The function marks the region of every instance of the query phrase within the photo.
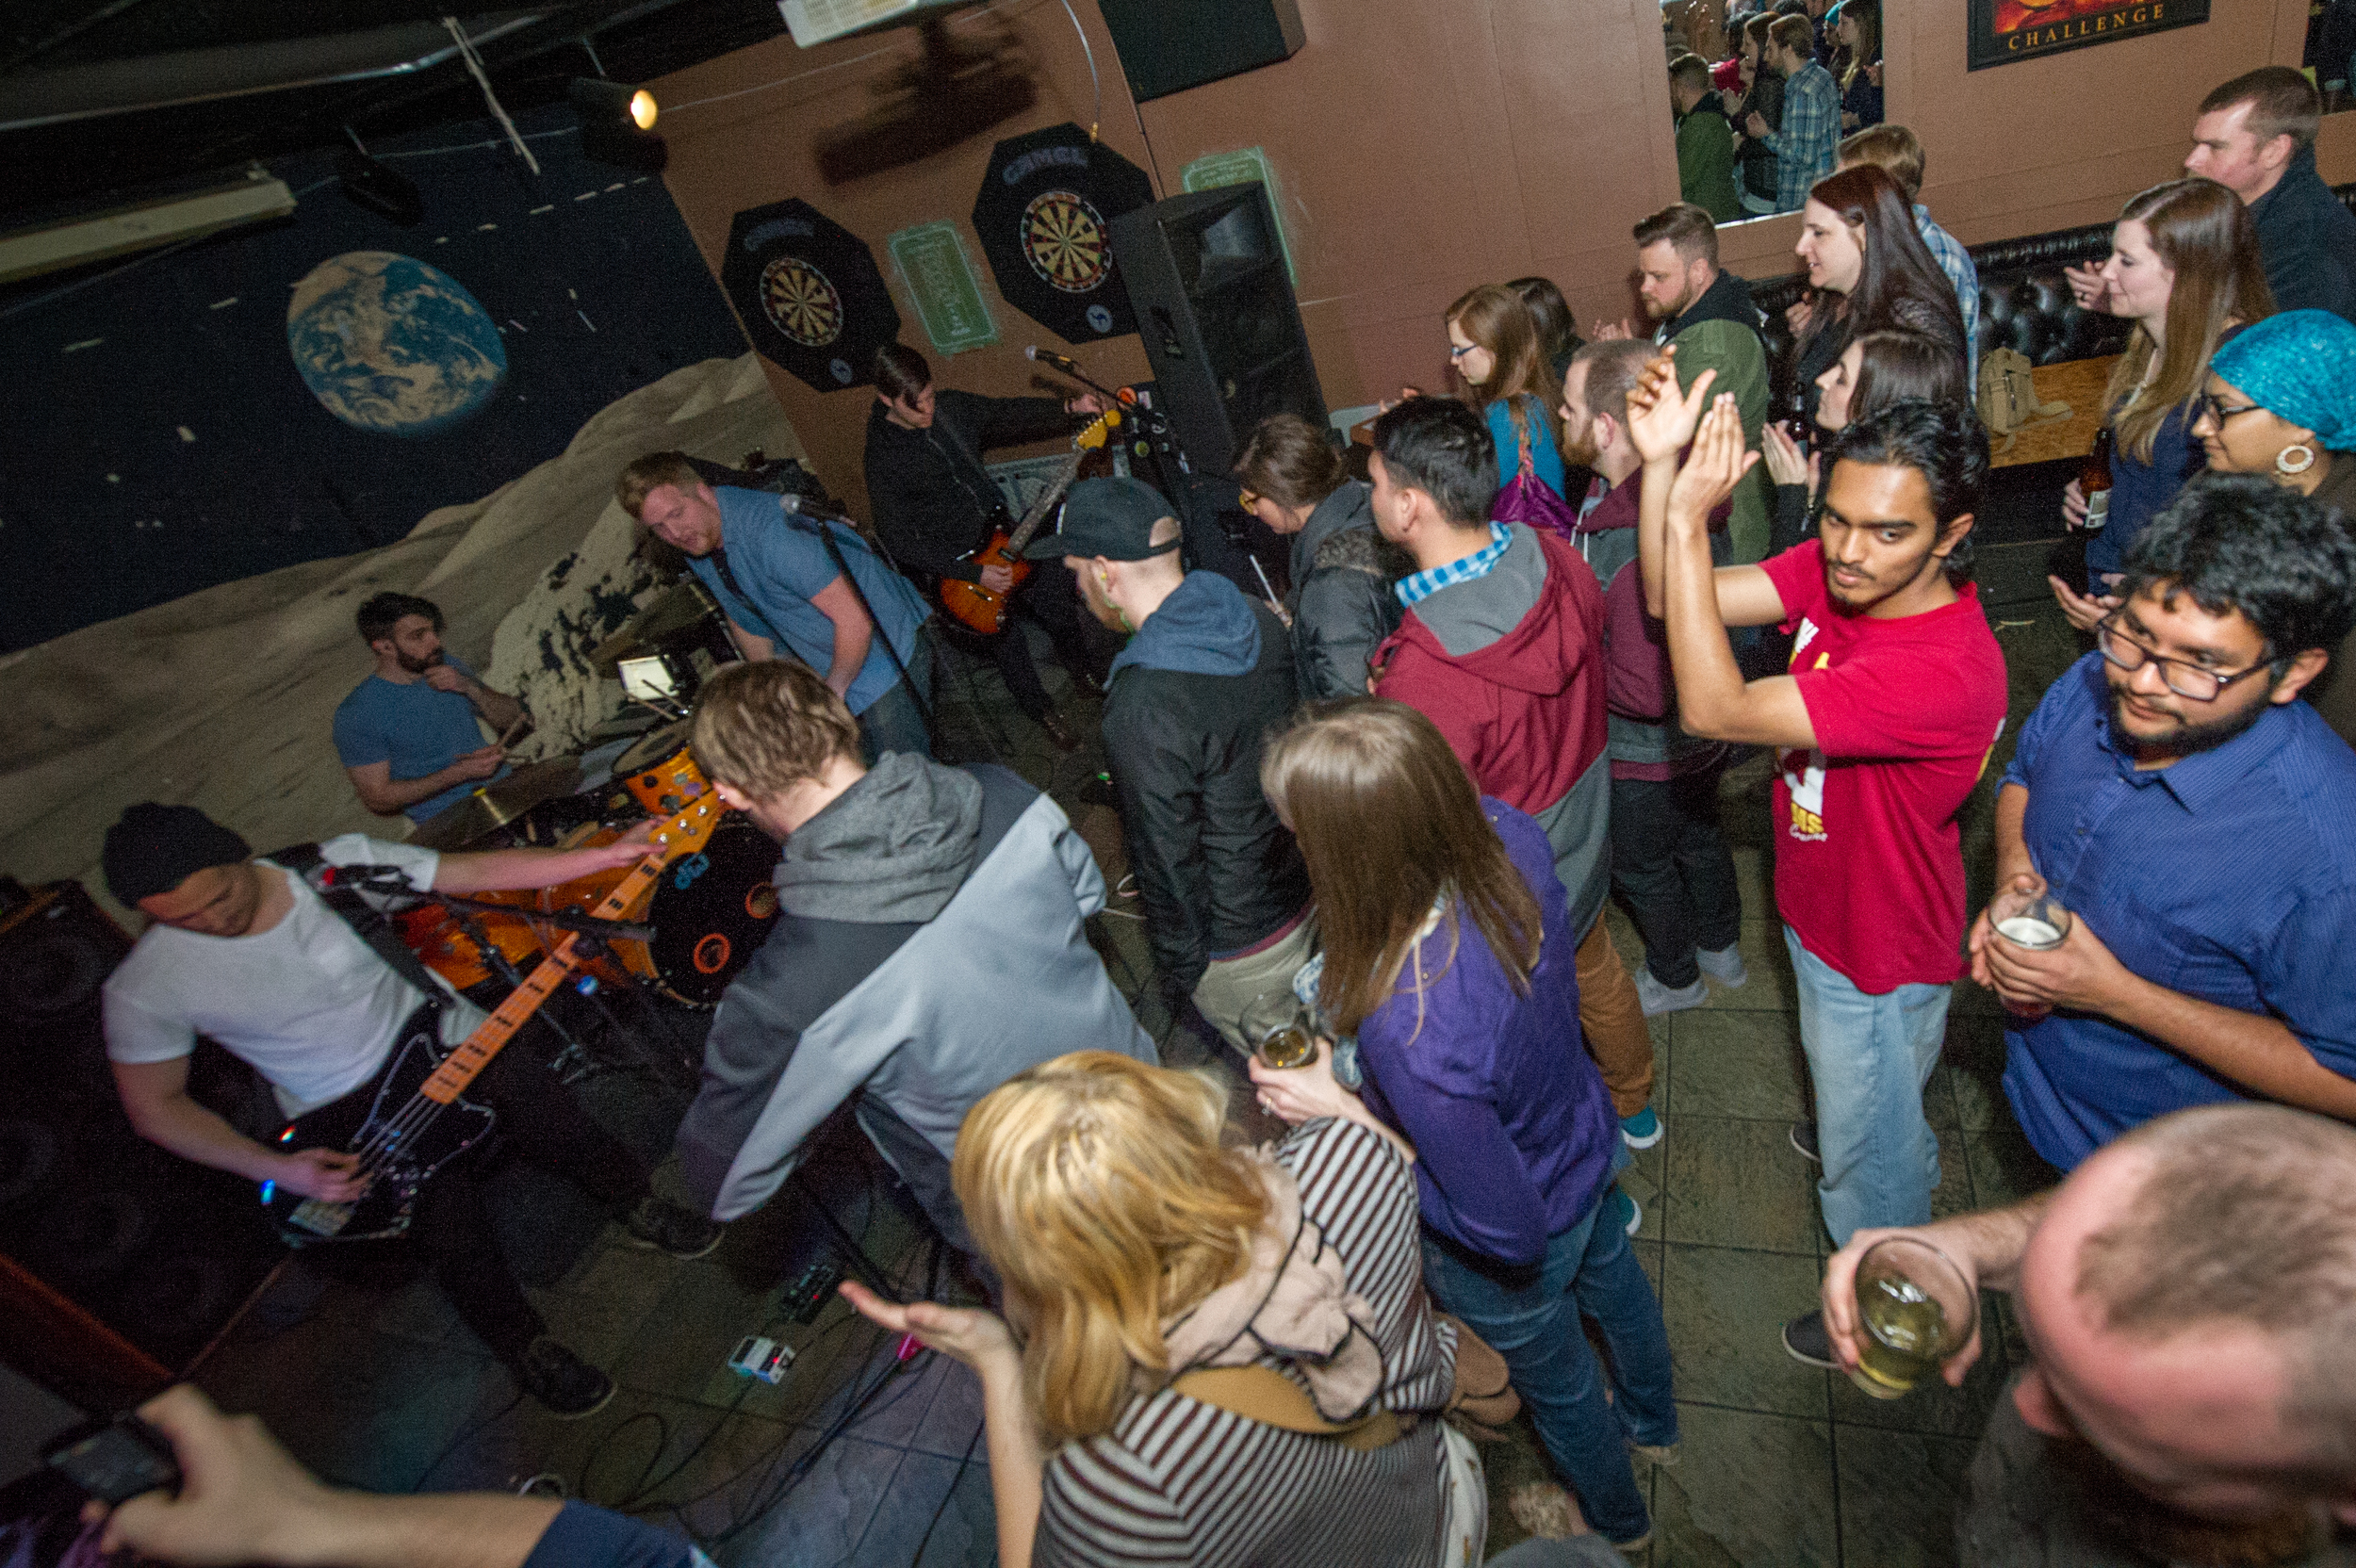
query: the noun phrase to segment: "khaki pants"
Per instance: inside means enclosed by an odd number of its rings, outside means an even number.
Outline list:
[[[1212,961],[1191,995],[1196,1006],[1230,1044],[1248,1056],[1252,1050],[1242,1027],[1245,1013],[1258,997],[1269,992],[1290,992],[1294,973],[1318,951],[1317,917],[1312,910],[1281,939],[1260,951],[1228,959]],[[1634,992],[1623,975],[1622,985]]]
[[[1637,991],[1605,928],[1605,921],[1598,916],[1577,951],[1577,978],[1579,988],[1579,1021],[1587,1050],[1597,1065],[1613,1103],[1615,1114],[1624,1119],[1636,1114],[1648,1103],[1654,1078],[1654,1049]]]

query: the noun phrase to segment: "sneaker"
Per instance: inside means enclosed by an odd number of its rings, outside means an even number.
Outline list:
[[[1642,1218],[1641,1205],[1622,1188],[1615,1185],[1612,1191],[1617,1202],[1625,1205],[1624,1228],[1631,1237],[1636,1234],[1641,1226]]]
[[[1702,1005],[1708,999],[1707,982],[1698,976],[1690,986],[1674,988],[1667,987],[1653,976],[1647,968],[1640,966],[1634,971],[1633,979],[1644,1015],[1652,1017]]]
[[[1648,1552],[1653,1539],[1653,1531],[1648,1529],[1640,1536],[1631,1540],[1611,1542],[1612,1546],[1625,1557],[1633,1557],[1637,1554]]]
[[[1634,1115],[1620,1119],[1624,1140],[1631,1150],[1641,1151],[1654,1147],[1661,1141],[1665,1131],[1652,1106],[1646,1105]]]
[[[584,1363],[566,1348],[544,1334],[532,1341],[521,1361],[511,1369],[518,1384],[560,1420],[584,1417],[602,1408],[614,1396],[614,1385],[609,1377]]]
[[[1675,1468],[1679,1462],[1680,1448],[1678,1444],[1646,1445],[1630,1443],[1630,1451],[1637,1460],[1659,1468]]]
[[[1589,1532],[1575,1500],[1561,1484],[1547,1480],[1524,1483],[1509,1492],[1506,1498],[1507,1512],[1528,1536],[1538,1539],[1567,1540]]]
[[[1738,946],[1730,945],[1722,949],[1696,953],[1697,961],[1704,973],[1729,988],[1739,988],[1747,982],[1747,970]]]
[[[1812,1119],[1802,1119],[1792,1124],[1790,1131],[1790,1142],[1796,1152],[1812,1163],[1821,1167],[1822,1161],[1818,1142],[1816,1122]]]
[[[694,1259],[708,1255],[718,1246],[725,1227],[682,1206],[650,1194],[640,1201],[626,1221],[627,1232],[635,1245],[663,1251],[676,1258]]]
[[[1832,1350],[1821,1308],[1811,1311],[1787,1323],[1782,1330],[1782,1341],[1789,1355],[1803,1364],[1831,1370],[1840,1370],[1840,1364]]]

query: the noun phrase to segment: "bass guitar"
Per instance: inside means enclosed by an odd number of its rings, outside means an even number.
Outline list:
[[[436,1008],[423,1007],[409,1020],[372,1083],[292,1120],[275,1140],[286,1151],[330,1146],[353,1153],[368,1184],[362,1196],[342,1201],[307,1198],[265,1182],[259,1195],[289,1245],[392,1237],[408,1230],[419,1192],[435,1172],[488,1135],[495,1118],[488,1108],[463,1099],[463,1091],[567,976],[589,959],[578,933],[568,933],[481,1026],[456,1047],[443,1045]],[[621,878],[591,913],[598,919],[619,919],[656,880],[666,863],[707,843],[727,808],[714,793],[694,799],[653,835],[644,860]]]
[[[1088,452],[1104,447],[1123,416],[1117,408],[1104,414],[1074,437],[1072,450],[1049,484],[1033,499],[1022,520],[1011,531],[997,528],[985,547],[961,558],[980,566],[1005,566],[1013,573],[1008,595],[1030,576],[1032,567],[1022,553],[1056,507]],[[967,627],[980,633],[994,634],[1004,629],[1007,596],[983,587],[979,582],[943,577],[938,588],[943,609]]]

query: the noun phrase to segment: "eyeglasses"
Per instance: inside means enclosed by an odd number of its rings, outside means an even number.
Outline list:
[[[1464,355],[1476,350],[1480,346],[1474,343],[1461,346],[1451,346],[1448,353],[1452,361],[1460,359]]]
[[[1258,493],[1248,488],[1241,488],[1238,493],[1237,505],[1243,512],[1250,513],[1254,511],[1262,498]]]
[[[2167,689],[2181,696],[2202,703],[2217,700],[2227,686],[2269,667],[2268,657],[2263,653],[2259,662],[2238,672],[2222,675],[2189,662],[2162,655],[2135,640],[2116,624],[2121,612],[2115,611],[2096,624],[2097,642],[2106,662],[2123,670],[2133,672],[2149,663],[2157,663]]]
[[[2221,428],[2225,421],[2239,415],[2260,410],[2263,405],[2249,403],[2228,406],[2213,394],[2205,393],[2197,394],[2193,400],[2193,422],[2197,423],[2204,416],[2213,419]]]

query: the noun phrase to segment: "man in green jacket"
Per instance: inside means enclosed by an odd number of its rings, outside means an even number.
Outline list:
[[[1743,216],[1734,174],[1733,131],[1718,93],[1713,89],[1708,63],[1691,53],[1678,56],[1669,67],[1671,98],[1677,113],[1676,131],[1681,198],[1704,209],[1717,222],[1740,221]]]
[[[1717,370],[1712,391],[1735,394],[1747,443],[1757,446],[1769,410],[1770,385],[1766,356],[1759,332],[1760,318],[1744,279],[1719,269],[1716,226],[1706,209],[1681,201],[1645,219],[1635,227],[1642,300],[1648,318],[1659,324],[1652,335],[1656,345],[1677,347],[1676,368],[1680,389],[1689,389],[1703,369]],[[1755,563],[1766,553],[1774,507],[1772,482],[1762,477],[1763,463],[1743,477],[1733,494],[1728,529],[1734,564]],[[1633,337],[1631,323],[1597,323],[1595,335],[1599,339]]]

